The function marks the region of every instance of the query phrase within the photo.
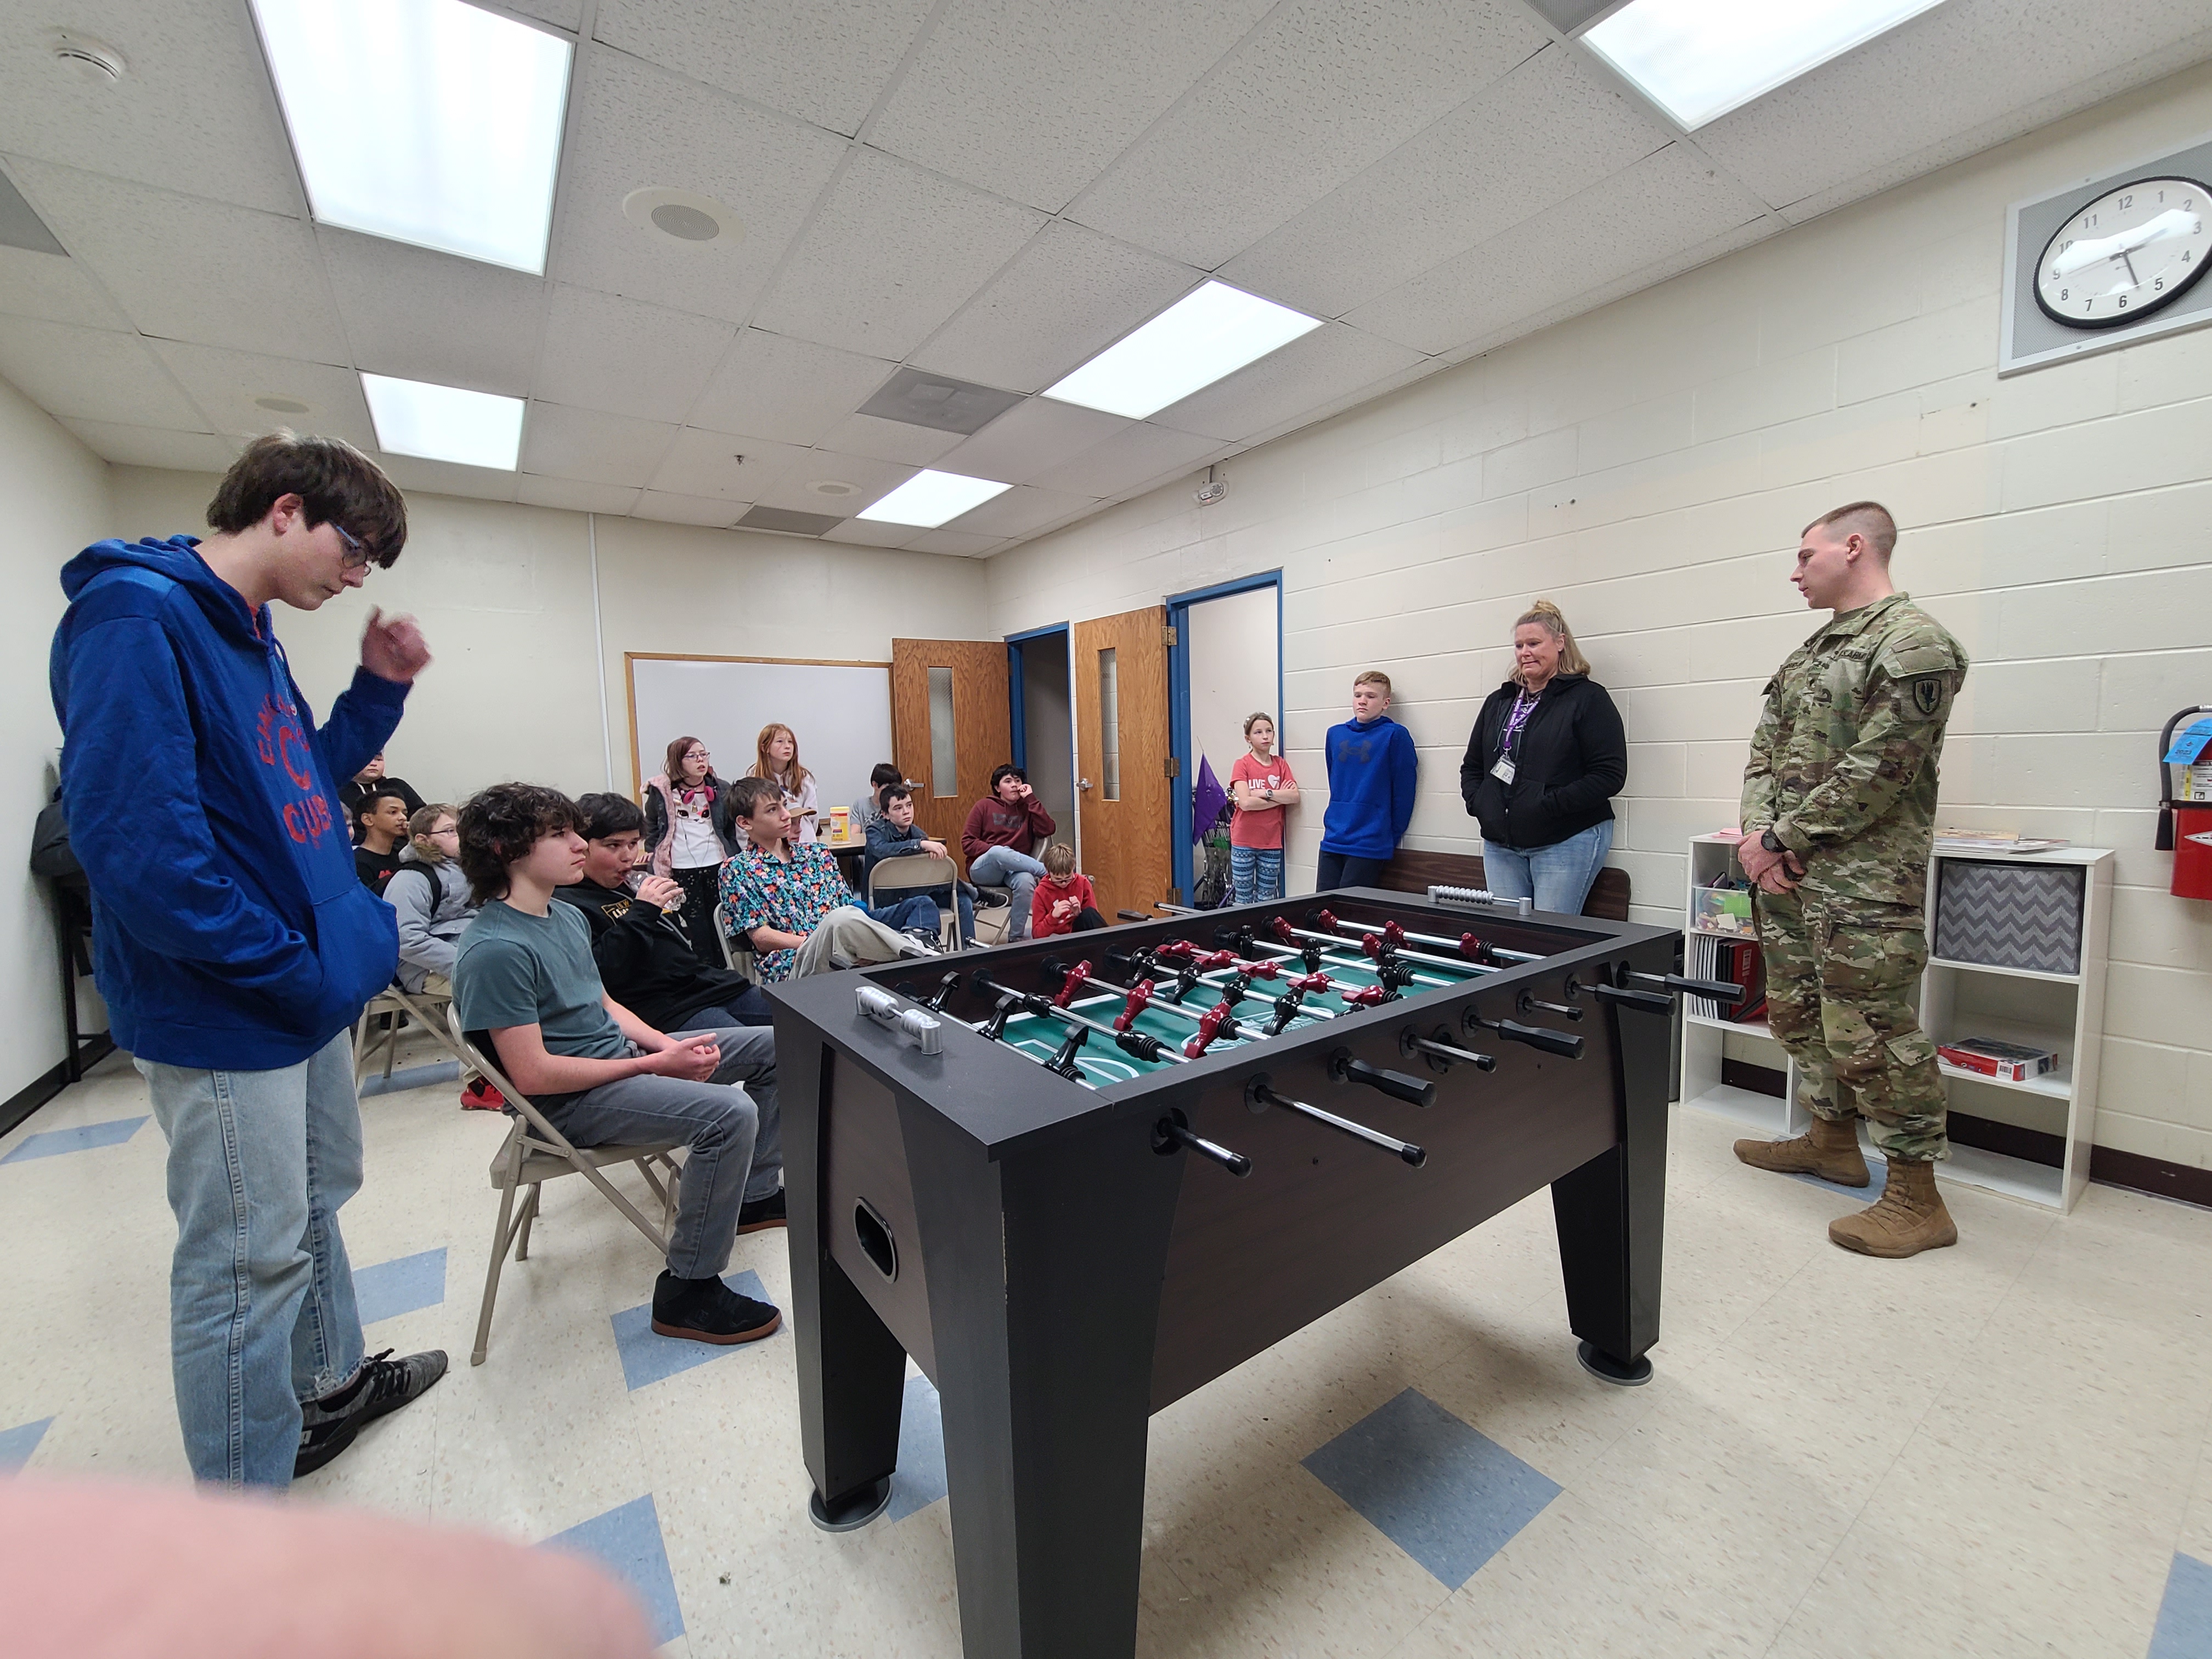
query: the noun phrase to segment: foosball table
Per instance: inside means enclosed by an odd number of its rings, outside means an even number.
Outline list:
[[[1680,977],[1676,931],[1370,890],[1350,890],[792,981],[774,988],[803,1443],[816,1524],[842,1530],[868,1523],[889,1504],[908,1354],[939,1390],[963,1647],[969,1659],[1128,1659],[1135,1641],[1147,1418],[1547,1184],[1551,1187],[1571,1327],[1585,1370],[1606,1383],[1642,1382],[1658,1332],[1671,999],[1685,991],[1731,997],[1736,988]]]

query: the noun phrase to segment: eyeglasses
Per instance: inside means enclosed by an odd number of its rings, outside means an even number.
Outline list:
[[[364,568],[372,562],[373,555],[369,547],[332,520],[331,526],[343,543],[346,550],[342,563],[342,569],[351,570]]]
[[[695,749],[687,752],[684,758],[689,760],[705,760],[712,758],[710,751],[704,749]]]

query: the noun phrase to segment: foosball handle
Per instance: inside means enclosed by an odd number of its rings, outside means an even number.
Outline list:
[[[1613,1003],[1621,1006],[1662,1015],[1670,1015],[1674,1006],[1673,998],[1660,993],[1620,988],[1601,982],[1585,988],[1601,1001]]]
[[[1668,974],[1656,975],[1631,971],[1626,975],[1628,979],[1662,988],[1676,994],[1686,994],[1715,999],[1733,1006],[1741,1002],[1745,995],[1745,987],[1736,983]]]
[[[1155,1152],[1165,1154],[1181,1147],[1207,1159],[1238,1178],[1249,1176],[1253,1166],[1249,1158],[1200,1137],[1189,1129],[1179,1111],[1158,1120],[1152,1130],[1152,1145]]]
[[[1488,1020],[1481,1018],[1476,1010],[1469,1008],[1464,1022],[1470,1034],[1478,1028],[1493,1030],[1500,1036],[1571,1060],[1582,1059],[1585,1043],[1583,1036],[1520,1024],[1511,1019]]]
[[[1414,1079],[1404,1073],[1377,1067],[1354,1057],[1349,1049],[1340,1048],[1331,1054],[1328,1065],[1329,1074],[1334,1080],[1357,1082],[1375,1089],[1389,1097],[1425,1109],[1434,1105],[1437,1088],[1432,1081]]]
[[[1578,1006],[1540,1000],[1534,997],[1533,991],[1524,988],[1517,1000],[1517,1011],[1523,1013],[1537,1011],[1555,1014],[1571,1021],[1579,1022],[1583,1017],[1584,1011]]]

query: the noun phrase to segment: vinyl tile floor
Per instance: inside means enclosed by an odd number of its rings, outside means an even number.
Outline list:
[[[1138,1650],[1150,1659],[1753,1655],[2179,1659],[2212,1653],[2212,1212],[2095,1186],[2069,1218],[1968,1188],[1947,1187],[1961,1244],[1906,1263],[1873,1261],[1832,1248],[1824,1227],[1864,1198],[1747,1170],[1729,1155],[1735,1125],[1678,1111],[1671,1135],[1663,1333],[1648,1386],[1616,1389],[1581,1371],[1566,1328],[1548,1203],[1535,1196],[1152,1419]],[[343,1216],[373,1349],[443,1346],[455,1362],[446,1381],[299,1487],[308,1500],[351,1504],[592,1554],[632,1583],[670,1654],[957,1659],[959,1631],[936,1394],[911,1375],[899,1478],[887,1516],[858,1534],[827,1535],[807,1522],[790,1334],[726,1351],[654,1338],[640,1316],[659,1265],[643,1242],[580,1182],[549,1186],[529,1261],[507,1268],[486,1364],[467,1364],[496,1200],[485,1173],[506,1120],[460,1109],[448,1075],[364,1098],[368,1181]],[[12,1283],[0,1306],[0,1465],[183,1482],[167,1348],[165,1146],[136,1073],[116,1056],[0,1142],[0,1244]],[[731,1280],[781,1304],[789,1279],[783,1234],[738,1239]]]

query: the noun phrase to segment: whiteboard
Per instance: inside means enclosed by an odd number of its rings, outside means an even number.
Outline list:
[[[743,776],[754,763],[760,729],[775,721],[789,726],[796,735],[799,761],[815,775],[824,825],[830,807],[848,805],[866,793],[872,768],[893,758],[890,665],[662,658],[628,654],[635,784],[663,771],[668,743],[679,735],[696,736],[712,750],[714,773],[727,782]]]

